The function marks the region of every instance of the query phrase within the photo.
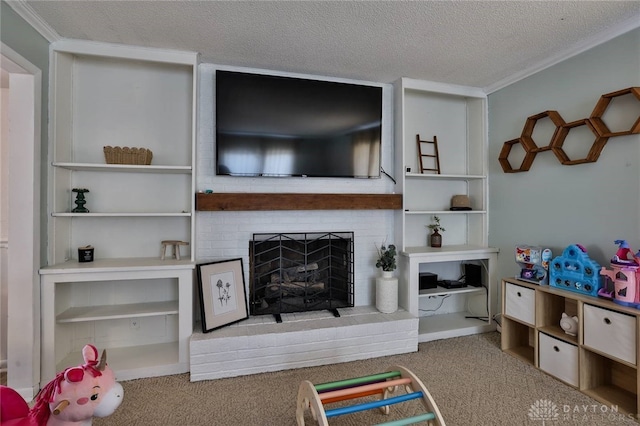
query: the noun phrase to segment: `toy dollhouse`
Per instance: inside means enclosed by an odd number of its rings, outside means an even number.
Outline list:
[[[598,296],[612,299],[615,303],[636,308],[640,307],[640,256],[640,252],[634,255],[629,245],[626,240],[616,240],[615,243],[618,244],[618,249],[615,255],[611,258],[610,270],[604,267],[601,268],[600,275],[605,276],[609,283],[612,283],[613,288],[605,286],[598,292]]]

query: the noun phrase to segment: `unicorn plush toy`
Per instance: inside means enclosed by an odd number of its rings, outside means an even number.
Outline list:
[[[23,398],[14,390],[4,386],[0,386],[0,426],[91,426],[93,417],[106,417],[112,414],[120,405],[123,399],[123,388],[115,379],[114,373],[106,363],[106,351],[103,351],[100,360],[98,360],[98,350],[92,345],[85,345],[82,351],[85,364],[75,367],[68,368],[60,373],[39,392],[31,409]]]

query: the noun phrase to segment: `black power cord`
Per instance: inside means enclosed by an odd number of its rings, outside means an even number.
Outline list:
[[[391,179],[394,184],[397,184],[395,179],[390,175],[381,167],[380,166],[380,171],[390,179]]]

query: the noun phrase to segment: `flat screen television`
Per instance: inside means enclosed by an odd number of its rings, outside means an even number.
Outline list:
[[[355,178],[380,178],[380,168],[382,105],[382,87],[356,84],[218,70],[215,77],[216,81],[216,175],[277,177],[284,176]]]

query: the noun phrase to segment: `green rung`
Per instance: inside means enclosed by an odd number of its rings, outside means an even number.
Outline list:
[[[371,383],[380,381],[400,376],[402,374],[398,371],[390,371],[392,372],[381,373],[367,376],[359,377],[332,382],[330,382],[314,385],[317,392],[321,392],[339,388],[363,384],[364,383]]]
[[[403,426],[418,423],[418,422],[434,420],[436,419],[435,413],[425,413],[420,415],[388,422],[375,425],[376,426]]]

